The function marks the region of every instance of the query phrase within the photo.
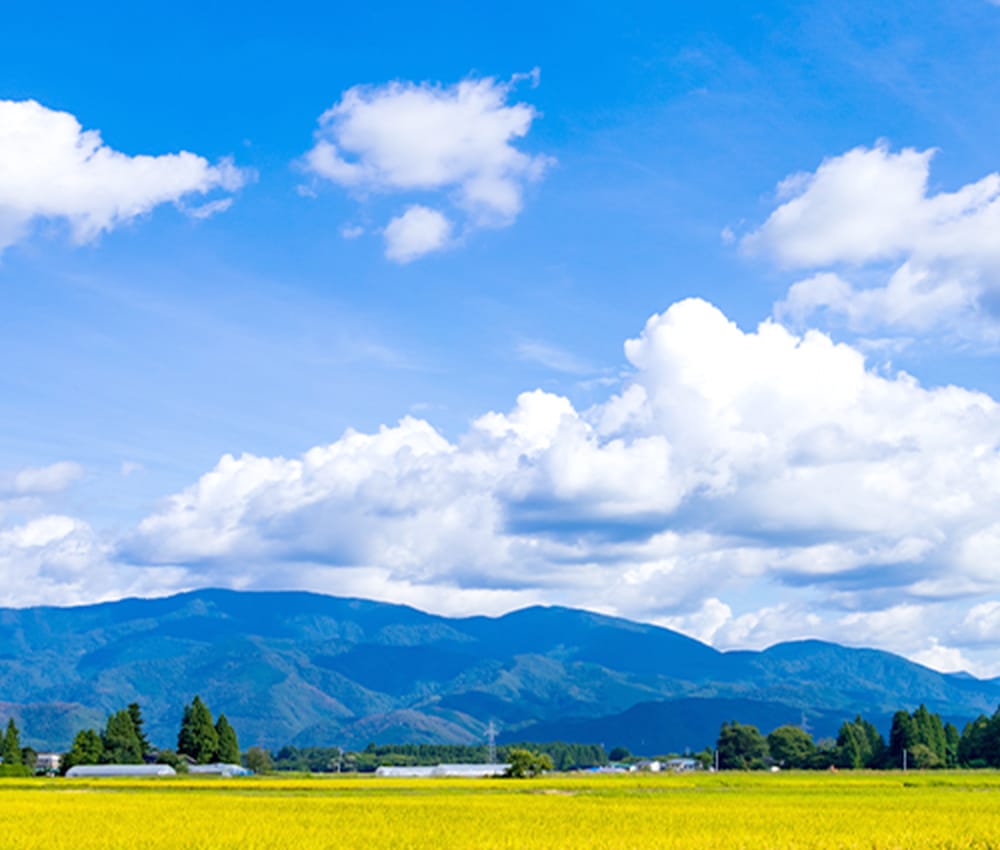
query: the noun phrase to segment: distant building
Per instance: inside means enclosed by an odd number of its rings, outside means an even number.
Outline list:
[[[253,771],[238,764],[216,763],[201,765],[190,765],[187,771],[191,774],[202,775],[216,775],[224,777],[245,776],[253,775]]]
[[[404,778],[426,778],[432,776],[435,768],[431,766],[379,766],[375,772],[377,776],[381,777]]]
[[[651,772],[659,772],[662,770],[663,766],[662,762],[658,760],[641,760],[635,763],[635,767],[637,770]]]
[[[36,770],[42,772],[58,772],[61,764],[62,754],[51,752],[39,752],[37,755]]]
[[[504,775],[509,768],[510,764],[439,764],[435,766],[387,766],[379,767],[376,771],[376,775],[380,777],[409,778],[452,777],[457,778],[477,778]]]
[[[502,776],[509,770],[511,764],[439,764],[433,770],[433,776],[454,777],[479,777]]]
[[[66,775],[70,778],[125,777],[162,777],[175,776],[176,773],[173,768],[167,765],[157,764],[151,765],[107,764],[105,765],[78,765],[70,768]]]
[[[665,764],[666,769],[676,772],[690,772],[698,769],[699,764],[696,759],[686,758],[672,758],[667,760]]]

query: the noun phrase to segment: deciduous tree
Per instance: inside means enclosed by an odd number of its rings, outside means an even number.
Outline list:
[[[720,769],[738,769],[743,770],[764,768],[764,761],[768,755],[767,741],[755,726],[741,724],[733,720],[732,722],[723,724],[717,744]]]
[[[69,751],[63,755],[60,764],[60,769],[64,773],[74,766],[79,765],[92,765],[101,763],[104,750],[104,745],[100,735],[92,729],[88,729],[78,732]]]
[[[256,774],[267,774],[272,768],[272,762],[268,751],[258,746],[252,746],[247,750],[244,760],[245,766]]]
[[[807,768],[816,748],[812,737],[801,728],[791,725],[785,725],[774,730],[767,736],[767,745],[771,758],[779,765],[786,768]]]

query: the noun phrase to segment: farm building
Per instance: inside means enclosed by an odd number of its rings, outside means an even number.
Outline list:
[[[201,765],[190,765],[188,771],[190,774],[201,775],[216,775],[225,777],[242,776],[250,776],[254,772],[237,764],[216,763]]]
[[[504,775],[510,766],[509,764],[440,764],[435,766],[385,766],[377,768],[376,775],[382,777],[411,778],[451,777],[462,778],[474,778]]]
[[[382,766],[377,768],[376,775],[380,777],[405,778],[424,778],[432,776],[435,768],[430,766]]]
[[[62,756],[58,753],[48,752],[40,752],[37,754],[36,769],[40,771],[51,772],[55,772],[59,770]]]
[[[478,777],[503,776],[511,766],[507,764],[439,764],[434,769],[433,776],[452,777],[464,777],[469,778]]]
[[[121,777],[158,777],[175,776],[176,774],[173,768],[167,765],[157,764],[143,765],[121,764],[108,764],[104,765],[77,765],[68,770],[66,776],[72,778]]]

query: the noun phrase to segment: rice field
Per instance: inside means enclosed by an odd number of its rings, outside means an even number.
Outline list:
[[[525,850],[651,850],[658,847],[697,850],[852,848],[859,850],[912,850],[958,848],[1000,848],[1000,775],[993,773],[912,773],[904,774],[731,774],[546,777],[534,780],[397,780],[368,777],[302,778],[99,780],[0,780],[0,847],[21,850],[97,850],[185,848],[260,850],[275,848],[357,848]]]

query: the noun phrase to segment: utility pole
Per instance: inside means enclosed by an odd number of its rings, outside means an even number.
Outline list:
[[[715,748],[714,755],[714,772],[719,772],[719,750]]]
[[[908,754],[906,749],[904,748],[902,752],[902,762],[903,770],[905,773],[908,769]]]
[[[496,741],[496,737],[497,731],[494,722],[491,720],[487,728],[488,744],[488,764],[493,765],[497,764]]]

